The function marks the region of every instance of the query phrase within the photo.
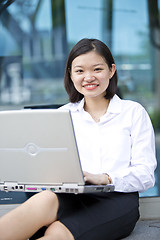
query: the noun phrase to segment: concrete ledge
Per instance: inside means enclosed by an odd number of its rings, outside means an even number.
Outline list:
[[[145,220],[160,219],[160,197],[146,197],[144,198],[140,198],[140,218],[141,220]]]

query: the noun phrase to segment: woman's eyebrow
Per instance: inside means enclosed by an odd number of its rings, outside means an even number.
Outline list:
[[[80,67],[84,67],[81,65],[77,65],[73,66],[73,68]]]
[[[104,65],[103,63],[100,63],[92,65],[95,67],[95,66],[99,66]]]
[[[93,67],[98,66],[104,66],[104,64],[102,63],[96,63],[98,64],[93,64]],[[73,68],[80,67],[84,67],[81,65],[77,65],[73,66]]]

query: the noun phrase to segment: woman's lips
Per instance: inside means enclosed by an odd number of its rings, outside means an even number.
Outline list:
[[[83,86],[85,89],[89,90],[93,90],[97,88],[98,86],[98,84],[87,84]]]

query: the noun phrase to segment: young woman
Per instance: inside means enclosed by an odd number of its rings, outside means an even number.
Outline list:
[[[127,236],[132,232],[139,217],[139,199],[138,192],[146,190],[154,185],[154,172],[156,165],[154,135],[152,125],[147,113],[141,105],[135,102],[127,100],[122,100],[116,95],[117,85],[117,75],[115,63],[111,53],[107,46],[101,41],[94,39],[83,39],[74,46],[69,55],[66,66],[65,75],[65,87],[71,102],[63,106],[62,109],[69,109],[71,112],[82,166],[86,183],[99,184],[106,184],[113,183],[115,186],[115,191],[110,193],[75,194],[58,194],[48,191],[44,191],[33,196],[23,204],[0,219],[0,240],[24,240],[29,238],[39,229],[44,226],[47,226],[44,236],[38,239],[51,240],[108,240],[121,239]]]

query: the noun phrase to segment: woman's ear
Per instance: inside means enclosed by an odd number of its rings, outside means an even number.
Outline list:
[[[114,64],[112,64],[112,68],[110,70],[110,80],[112,78],[116,70],[116,65]]]

